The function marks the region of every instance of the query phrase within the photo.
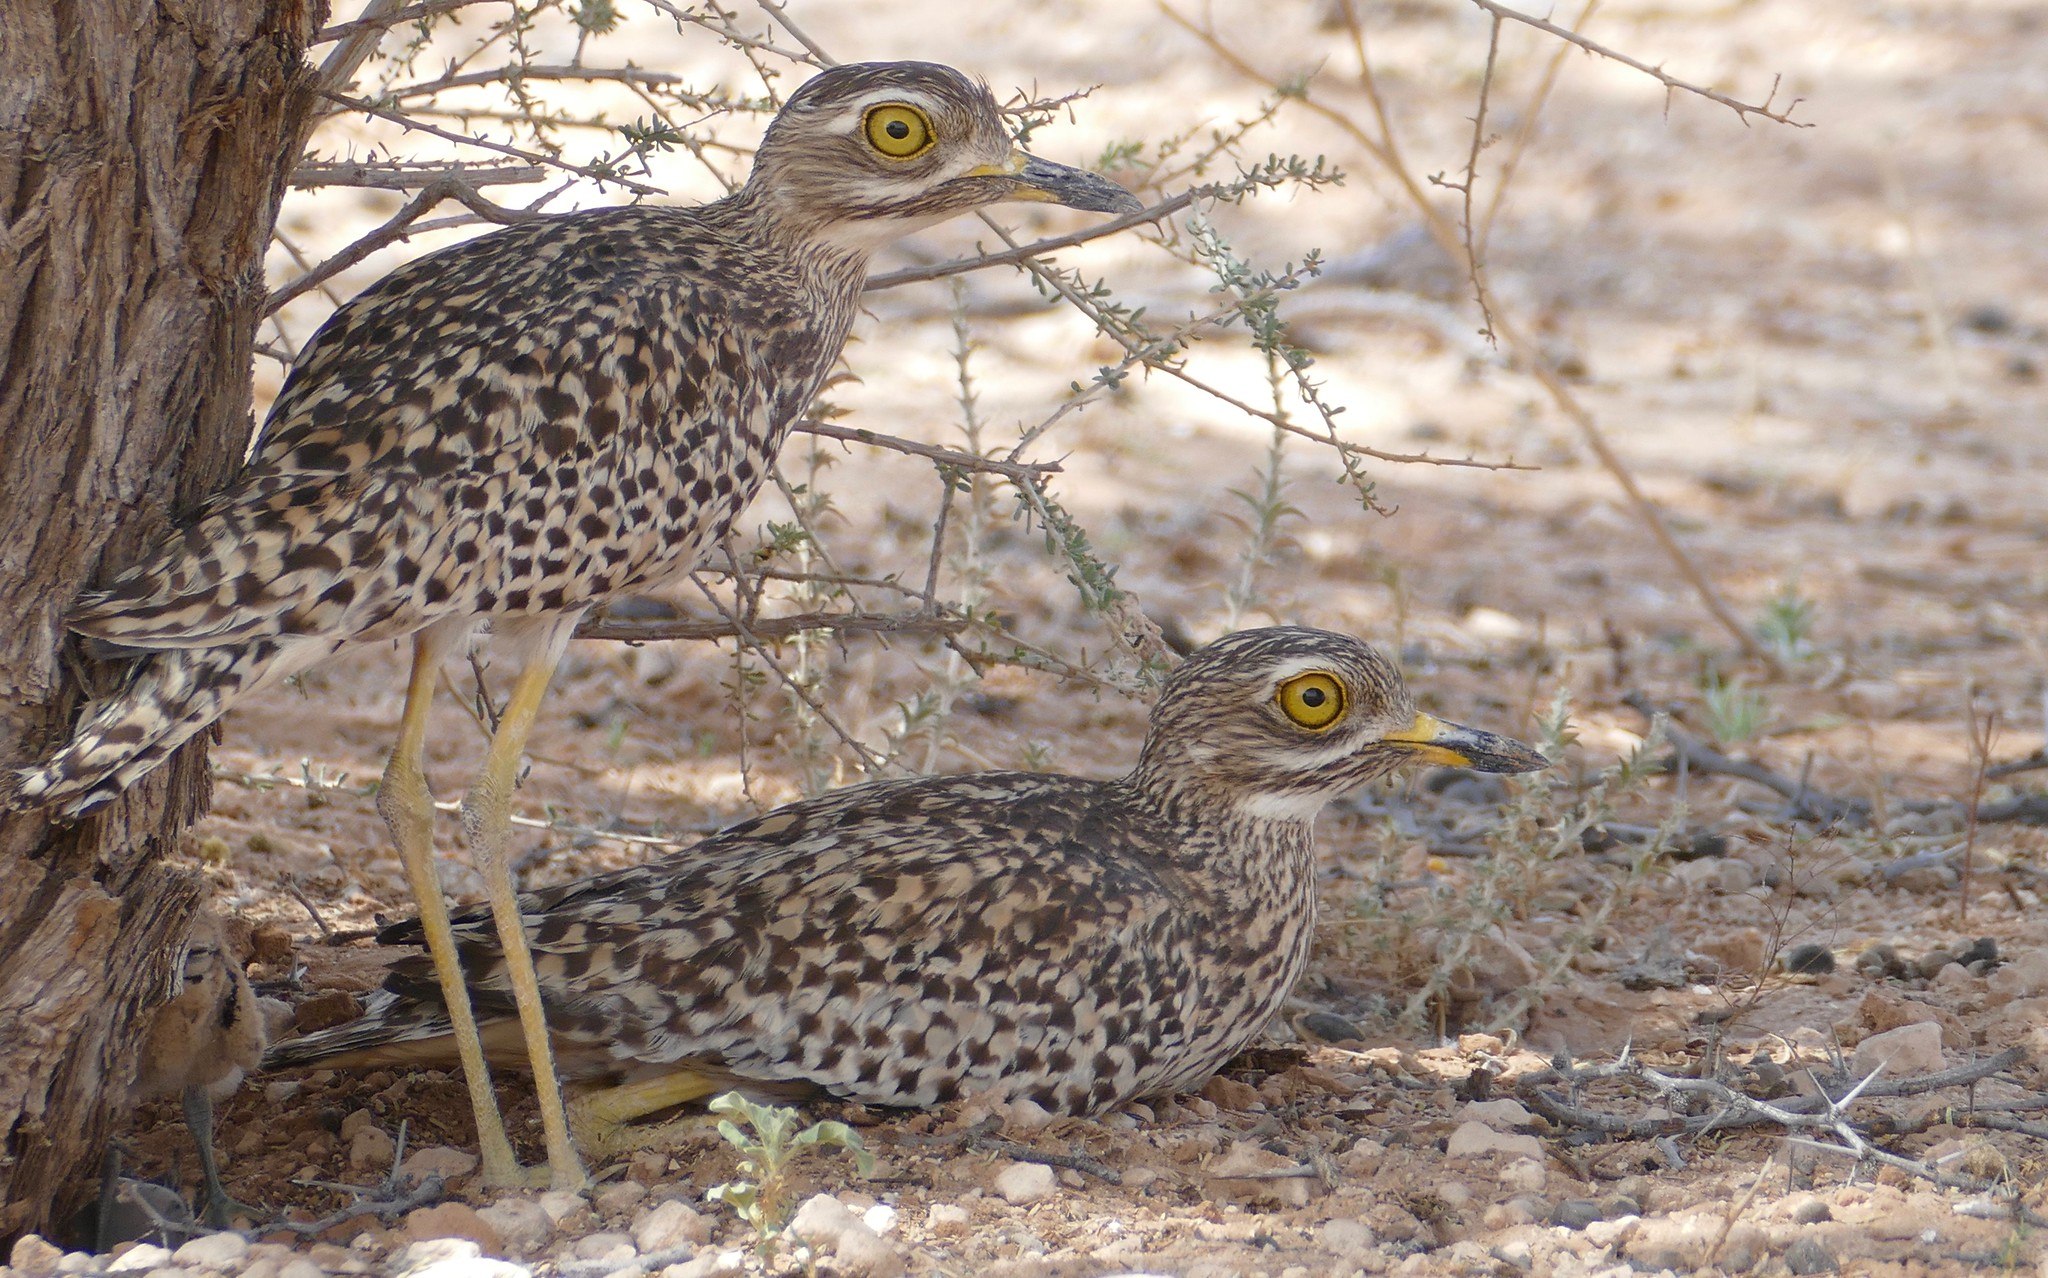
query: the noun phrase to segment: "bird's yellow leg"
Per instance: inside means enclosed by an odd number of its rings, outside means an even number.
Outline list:
[[[521,754],[554,671],[577,618],[571,615],[543,636],[518,675],[488,747],[486,760],[464,801],[463,814],[473,856],[486,885],[533,1073],[542,1119],[552,1188],[581,1189],[589,1183],[570,1135],[555,1069],[539,986],[511,878],[504,840],[510,825],[509,802]]]
[[[412,666],[398,740],[389,758],[377,795],[377,809],[391,831],[420,911],[421,922],[449,1014],[475,1117],[483,1179],[494,1187],[512,1187],[523,1182],[496,1100],[463,976],[433,853],[433,802],[421,764],[429,709],[437,674],[452,636],[430,628],[415,636]]]
[[[676,1125],[667,1123],[644,1134],[623,1137],[624,1128],[635,1119],[658,1110],[706,1097],[729,1085],[684,1067],[655,1077],[589,1092],[570,1102],[569,1120],[583,1146],[598,1155],[611,1155],[658,1142]]]

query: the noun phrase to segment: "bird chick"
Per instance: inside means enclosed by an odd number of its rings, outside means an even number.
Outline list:
[[[248,1071],[260,1065],[269,1037],[264,1011],[240,964],[226,944],[219,918],[204,910],[196,917],[178,975],[179,993],[157,1009],[141,1054],[140,1068],[130,1093],[132,1102],[170,1093],[181,1094],[184,1115],[197,1146],[206,1195],[205,1220],[225,1229],[237,1204],[223,1190],[213,1143],[214,1103],[236,1091]]]

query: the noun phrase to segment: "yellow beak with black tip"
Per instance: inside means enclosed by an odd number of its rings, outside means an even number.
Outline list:
[[[1125,215],[1142,211],[1142,203],[1121,187],[1101,176],[1088,171],[1040,159],[1015,149],[1004,163],[979,165],[963,176],[1007,179],[1012,187],[1004,198],[1016,200],[1050,202],[1077,209]]]
[[[1381,739],[1411,752],[1418,760],[1490,773],[1525,773],[1549,768],[1550,762],[1543,754],[1518,741],[1493,733],[1440,720],[1425,713],[1418,713],[1408,727]]]

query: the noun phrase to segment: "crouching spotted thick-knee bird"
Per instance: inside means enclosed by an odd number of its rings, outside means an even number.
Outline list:
[[[1235,633],[1189,657],[1165,685],[1135,769],[1117,781],[1003,772],[868,783],[774,810],[664,860],[521,896],[558,1059],[569,1076],[597,1084],[573,1105],[586,1140],[603,1144],[621,1122],[731,1086],[779,1094],[819,1092],[881,1106],[929,1106],[967,1095],[1031,1099],[1052,1113],[1083,1114],[1197,1086],[1264,1029],[1304,966],[1316,911],[1311,823],[1326,802],[1405,763],[1426,760],[1500,773],[1540,770],[1548,761],[1521,743],[1418,713],[1393,665],[1366,643],[1324,630],[1277,628]],[[428,964],[401,959],[361,1020],[273,1047],[265,1067],[435,1065],[454,1059],[450,1023]],[[465,971],[482,1012],[485,1052],[510,1064],[521,1059],[507,960],[485,913],[454,921]],[[417,945],[417,923],[390,927],[379,940]]]
[[[1138,201],[1102,177],[1029,157],[1014,146],[988,90],[945,66],[907,62],[844,66],[821,72],[795,92],[767,130],[744,188],[702,208],[629,207],[533,221],[435,253],[391,274],[337,310],[300,355],[243,474],[149,556],[77,605],[72,630],[142,654],[125,688],[88,710],[69,742],[45,763],[13,775],[9,802],[80,812],[116,794],[247,695],[348,645],[412,637],[413,661],[402,723],[377,797],[416,892],[476,1111],[485,1179],[510,1184],[519,1171],[488,1081],[432,862],[432,806],[420,759],[437,668],[485,620],[520,651],[520,669],[463,811],[472,850],[486,883],[536,1080],[554,1183],[585,1180],[565,1122],[503,845],[518,758],[561,652],[584,612],[607,597],[689,571],[759,489],[780,443],[841,353],[872,252],[908,231],[1000,200],[1037,200],[1104,212],[1138,212]]]

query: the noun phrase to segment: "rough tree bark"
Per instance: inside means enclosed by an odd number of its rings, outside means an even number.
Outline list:
[[[312,99],[303,57],[326,0],[0,0],[0,619],[0,763],[24,760],[57,742],[82,699],[116,672],[86,663],[61,629],[64,611],[83,585],[130,558],[234,469],[248,440],[252,343],[264,289],[262,259]],[[197,897],[192,881],[158,863],[207,800],[204,744],[197,742],[134,792],[76,827],[56,828],[36,816],[0,817],[0,1242],[66,1214],[126,1102],[139,1021],[159,999]]]

